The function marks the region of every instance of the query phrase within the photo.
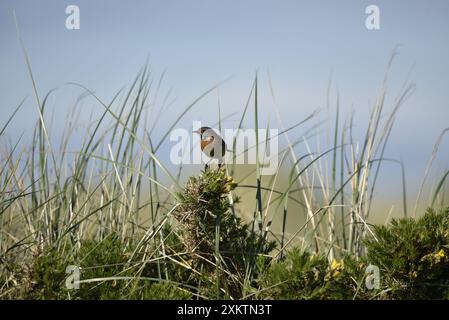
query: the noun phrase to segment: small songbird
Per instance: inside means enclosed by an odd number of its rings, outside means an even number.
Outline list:
[[[212,128],[208,127],[203,127],[193,132],[199,134],[201,139],[200,143],[202,152],[208,157],[213,159],[217,159],[219,167],[223,164],[225,155],[227,150],[227,147],[225,142],[220,135],[215,132]],[[206,163],[206,169],[209,167]]]

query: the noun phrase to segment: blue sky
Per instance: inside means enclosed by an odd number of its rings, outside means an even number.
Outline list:
[[[294,124],[317,108],[325,108],[327,82],[332,71],[332,103],[338,88],[344,116],[348,116],[350,110],[355,110],[357,126],[362,130],[370,102],[375,101],[391,52],[397,45],[399,53],[392,70],[388,88],[391,100],[397,95],[404,82],[409,79],[416,83],[417,90],[400,111],[388,151],[389,156],[404,160],[411,181],[417,183],[439,134],[449,123],[449,2],[444,0],[418,1],[270,1],[260,0],[230,1],[217,0],[161,1],[119,1],[115,0],[63,1],[0,0],[0,109],[2,121],[24,97],[28,97],[9,135],[30,134],[30,126],[36,119],[31,85],[15,30],[12,9],[16,11],[25,45],[28,50],[41,97],[52,88],[58,88],[51,101],[56,111],[55,117],[61,117],[81,92],[64,84],[68,82],[78,82],[90,88],[107,102],[122,87],[128,85],[149,56],[154,74],[166,73],[163,90],[172,89],[174,104],[162,123],[180,112],[199,95],[223,79],[231,77],[220,89],[221,101],[225,114],[241,111],[250,89],[255,70],[259,70],[260,78],[261,105],[267,117],[275,121],[266,73],[270,69],[277,100],[285,126]],[[217,95],[212,93],[196,106],[181,125],[188,126],[194,119],[209,123],[216,121]],[[372,3],[380,7],[380,30],[370,31],[365,28],[365,8]],[[80,7],[81,30],[65,29],[65,7],[72,4]],[[442,171],[449,162],[449,142],[445,141],[435,167]],[[231,118],[226,125],[231,127],[237,125],[238,118]]]

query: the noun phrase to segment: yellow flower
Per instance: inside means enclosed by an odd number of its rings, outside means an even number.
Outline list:
[[[333,259],[333,260],[330,267],[332,273],[336,276],[338,276],[341,272],[343,268],[343,263],[342,261],[340,262],[335,259]]]
[[[334,259],[333,260],[331,264],[331,270],[341,269],[342,265],[342,263],[337,261],[338,260]]]
[[[340,262],[335,259],[334,258],[329,268],[329,271],[326,275],[325,280],[328,281],[332,279],[333,278],[337,278],[340,276],[341,272],[343,269],[343,261],[340,261]]]
[[[445,253],[444,249],[440,249],[438,253],[436,255],[441,258],[445,258],[446,257],[446,253]]]

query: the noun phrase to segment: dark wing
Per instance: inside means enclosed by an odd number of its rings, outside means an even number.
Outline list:
[[[212,140],[211,142],[204,143],[204,145],[203,152],[210,157],[214,158],[215,155],[221,153],[221,156],[215,157],[217,158],[224,157],[226,152],[226,144],[224,140],[220,138],[212,137],[211,136]]]
[[[222,153],[222,157],[224,157],[226,152],[227,147],[225,142],[222,138],[222,151],[221,149]]]

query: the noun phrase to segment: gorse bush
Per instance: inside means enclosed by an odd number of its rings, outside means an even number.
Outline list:
[[[67,261],[58,251],[52,249],[38,254],[37,254],[30,264],[25,267],[25,269],[18,269],[17,265],[15,269],[19,272],[15,274],[16,278],[19,283],[18,290],[19,295],[26,299],[63,299],[67,296],[67,292],[65,285],[65,281],[67,274],[65,273],[67,265],[71,264],[71,261]]]
[[[88,281],[80,285],[80,290],[75,291],[76,297],[83,299],[183,299],[192,298],[189,293],[179,288],[170,281],[157,281],[160,279],[159,270],[160,265],[152,261],[147,261],[144,256],[140,253],[134,256],[132,261],[129,260],[133,254],[136,248],[135,244],[131,242],[127,244],[123,243],[116,234],[111,234],[102,241],[88,241],[83,244],[79,252],[80,259],[78,264],[81,268],[81,277]],[[178,276],[177,269],[168,260],[164,265],[170,272],[171,280],[181,280]]]
[[[334,260],[329,264],[328,259],[324,256],[300,251],[298,248],[294,248],[287,253],[285,258],[280,261],[273,263],[269,270],[260,279],[262,288],[258,298],[281,299],[355,299],[360,293],[361,285],[364,279],[364,271],[365,265],[348,256],[340,260]]]
[[[121,241],[115,234],[110,234],[101,241],[94,241],[92,240],[84,242],[80,249],[78,254],[79,260],[77,265],[81,268],[81,280],[89,280],[105,278],[112,278],[110,280],[86,283],[81,283],[79,292],[75,292],[79,298],[86,299],[117,299],[124,298],[130,294],[128,288],[132,287],[127,280],[112,280],[116,277],[132,277],[135,271],[127,262],[132,247],[125,242]]]
[[[365,241],[367,248],[367,260],[380,268],[381,284],[380,298],[389,299],[447,299],[449,292],[449,209],[443,210],[439,212],[429,209],[423,217],[417,220],[409,219],[395,219],[387,226],[373,226],[374,235]]]
[[[102,241],[87,241],[81,244],[78,258],[71,258],[69,248],[65,254],[54,249],[50,249],[35,256],[30,263],[24,266],[14,265],[9,265],[9,277],[4,279],[2,284],[5,298],[44,299],[189,299],[192,295],[169,282],[157,281],[156,267],[149,263],[140,277],[136,277],[136,270],[139,263],[129,263],[128,259],[134,249],[131,245],[126,245],[114,234],[110,234]],[[80,267],[80,280],[79,289],[67,289],[66,280],[69,275],[65,269],[70,265]]]
[[[219,170],[206,170],[200,177],[191,177],[187,183],[183,193],[179,193],[180,203],[175,212],[175,216],[184,232],[184,238],[187,249],[191,252],[195,252],[201,255],[205,255],[205,258],[210,259],[214,252],[215,240],[215,229],[222,223],[222,233],[231,233],[239,231],[239,223],[232,222],[238,218],[232,216],[229,211],[231,206],[229,199],[229,192],[234,189],[236,185],[232,178],[226,175],[224,168]],[[225,241],[230,239],[224,235],[220,234],[220,249],[229,244]]]
[[[206,170],[198,177],[190,177],[183,192],[179,194],[180,203],[175,212],[186,249],[189,254],[192,266],[196,269],[201,271],[201,280],[206,283],[217,283],[215,295],[236,298],[241,297],[246,285],[252,285],[246,281],[249,274],[253,277],[261,270],[260,256],[266,255],[275,247],[275,243],[266,240],[247,225],[231,210],[238,199],[233,199],[231,204],[232,195],[229,193],[237,187],[232,177],[228,176],[224,168]]]
[[[415,220],[410,218],[406,219],[393,219],[388,226],[374,226],[372,236],[365,240],[367,256],[357,259],[347,255],[340,261],[334,260],[329,264],[328,259],[321,255],[316,255],[296,249],[289,251],[285,258],[272,264],[269,270],[260,278],[262,290],[259,297],[278,299],[449,299],[449,209],[443,210],[439,212],[429,209],[422,218]],[[365,284],[366,276],[366,269],[368,265],[378,266],[380,273],[380,288],[367,288]]]

